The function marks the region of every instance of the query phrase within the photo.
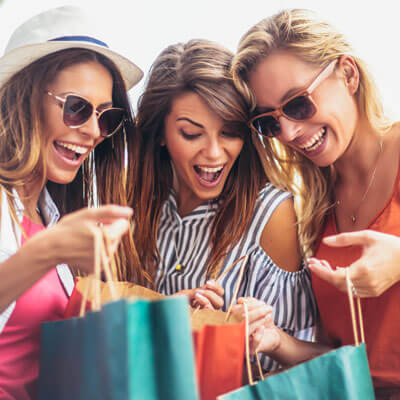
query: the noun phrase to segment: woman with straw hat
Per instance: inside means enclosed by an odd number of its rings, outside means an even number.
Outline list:
[[[129,239],[122,237],[128,228],[132,209],[111,204],[127,204],[125,183],[131,179],[122,179],[126,152],[132,149],[132,117],[126,92],[142,78],[142,72],[135,64],[112,50],[97,36],[91,21],[80,8],[63,7],[44,12],[23,23],[13,34],[0,61],[0,272],[0,398],[30,399],[35,397],[38,372],[39,332],[40,322],[61,318],[73,285],[73,277],[67,264],[85,272],[92,271],[94,234],[100,224],[104,224],[104,230],[110,239],[110,253],[115,252],[118,244],[123,242],[118,254],[120,261],[130,249]],[[120,279],[130,279],[130,260],[123,259],[126,269],[120,268]],[[96,208],[75,211],[80,208],[100,204],[110,204]],[[71,213],[58,221],[59,217]]]

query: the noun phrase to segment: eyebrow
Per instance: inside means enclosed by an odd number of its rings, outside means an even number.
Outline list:
[[[307,90],[307,87],[301,86],[302,87],[297,87],[290,89],[282,96],[280,100],[280,104],[284,103],[284,102],[292,96],[297,93],[300,95],[302,93]]]
[[[103,103],[99,105],[98,105],[97,109],[105,109],[113,106],[113,103],[111,102],[105,102],[107,103]]]
[[[177,121],[187,121],[192,124],[201,128],[204,128],[204,126],[199,123],[198,123],[194,121],[189,118],[185,117],[180,117],[182,118],[177,118],[176,122]]]
[[[84,98],[86,101],[87,99],[83,95],[73,92],[63,92],[64,93],[60,93],[58,96],[64,97],[68,95],[75,95]],[[102,103],[98,105],[96,109],[102,109],[107,108],[113,105],[113,102],[111,101],[107,101],[109,102]],[[89,99],[88,101],[90,101]]]
[[[281,105],[294,94],[298,93],[299,95],[306,91],[308,89],[303,87],[295,87],[288,90],[281,98],[279,104]],[[275,108],[273,107],[256,107],[255,112],[259,113],[263,113],[275,110]]]

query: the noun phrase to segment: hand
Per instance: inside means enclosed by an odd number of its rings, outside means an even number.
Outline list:
[[[359,297],[375,297],[379,296],[393,285],[399,281],[400,277],[400,238],[396,236],[370,230],[364,230],[362,231],[344,233],[337,235],[324,238],[323,242],[327,245],[334,247],[341,247],[354,245],[358,245],[362,247],[362,256],[349,266],[349,277]],[[333,270],[327,261],[311,258],[308,263],[310,270],[324,280],[332,284],[341,291],[347,291],[345,269],[341,268]]]
[[[129,219],[133,213],[131,208],[112,205],[107,205],[97,208],[83,209],[70,214],[64,217],[54,226],[47,230],[47,234],[52,238],[51,245],[56,255],[56,264],[65,263],[89,273],[93,272],[94,266],[94,236],[100,232],[99,224],[103,224],[104,233],[108,239],[108,252],[111,256],[116,251],[122,237],[127,232],[129,225]]]
[[[215,280],[209,280],[206,284],[199,288],[192,289],[179,291],[175,294],[181,294],[187,296],[189,300],[191,307],[196,307],[212,309],[220,309],[224,304],[224,300],[222,296],[224,295],[224,291],[223,287],[215,282]]]
[[[232,311],[238,318],[245,319],[245,313],[243,303],[246,302],[248,310],[250,343],[250,352],[253,354],[260,352],[267,353],[274,351],[280,346],[280,336],[278,328],[275,325],[273,317],[273,308],[262,301],[254,298],[249,297],[247,298],[238,298],[238,304],[233,307]]]

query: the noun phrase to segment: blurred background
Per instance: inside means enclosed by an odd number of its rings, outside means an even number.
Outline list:
[[[389,115],[396,119],[400,119],[400,51],[398,50],[400,1],[392,0],[382,0],[378,2],[366,2],[359,0],[338,0],[334,1],[316,0],[282,0],[278,1],[258,0],[118,0],[35,0],[0,0],[0,53],[3,53],[10,35],[19,24],[30,17],[49,8],[68,4],[80,6],[89,10],[102,26],[103,39],[111,46],[136,62],[145,71],[145,78],[151,64],[164,47],[170,44],[195,38],[204,38],[214,40],[235,52],[240,37],[254,24],[263,18],[284,8],[308,8],[316,11],[344,32],[362,58],[367,61],[376,79]],[[130,93],[133,105],[135,110],[138,97],[143,90],[145,82],[144,78]]]

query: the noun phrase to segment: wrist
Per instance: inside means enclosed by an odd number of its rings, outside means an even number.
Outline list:
[[[25,250],[29,251],[32,256],[32,261],[38,266],[38,270],[43,270],[41,271],[46,272],[60,263],[60,255],[58,241],[57,236],[53,233],[53,229],[51,228],[43,231],[37,234],[31,238],[24,244]]]

